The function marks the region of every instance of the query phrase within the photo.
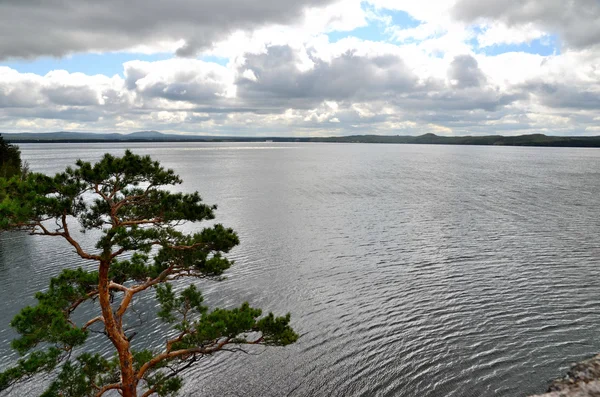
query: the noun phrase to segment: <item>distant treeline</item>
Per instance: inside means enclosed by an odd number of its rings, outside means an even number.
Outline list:
[[[549,136],[542,134],[535,134],[515,136],[501,136],[497,135],[483,136],[440,136],[433,134],[427,134],[416,136],[361,135],[334,137],[230,137],[165,134],[154,131],[129,134],[101,134],[66,132],[48,133],[33,133],[3,134],[6,140],[15,143],[97,143],[134,142],[318,142],[341,143],[375,143],[398,144],[434,144],[457,145],[486,145],[509,146],[538,146],[561,147],[600,147],[600,136]]]
[[[343,137],[319,138],[318,141],[323,142],[347,142],[370,143],[422,144],[468,145],[524,146],[578,147],[600,147],[600,136],[592,136],[588,137],[582,136],[575,137],[557,136],[547,136],[543,134],[535,134],[515,136],[500,136],[496,135],[486,136],[440,136],[433,134],[425,134],[418,136],[396,136],[364,135]]]

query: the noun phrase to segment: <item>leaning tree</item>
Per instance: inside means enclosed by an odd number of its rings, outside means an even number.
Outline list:
[[[271,313],[262,317],[261,311],[245,303],[234,309],[208,309],[200,292],[193,284],[182,281],[173,289],[174,280],[199,278],[217,280],[234,263],[223,256],[240,242],[234,231],[219,224],[200,229],[195,233],[183,233],[182,223],[213,220],[216,207],[204,204],[198,194],[173,193],[164,187],[183,183],[173,170],[164,168],[156,161],[126,151],[122,158],[106,154],[97,164],[81,161],[52,177],[40,174],[31,174],[25,179],[0,179],[0,190],[6,194],[0,206],[0,227],[5,230],[24,230],[33,235],[52,236],[66,240],[78,256],[94,265],[83,269],[65,269],[51,281],[48,290],[36,293],[37,305],[23,308],[11,323],[20,336],[12,342],[12,347],[23,356],[15,365],[0,373],[0,392],[40,372],[50,373],[53,379],[42,396],[100,396],[109,391],[117,392],[124,397],[176,394],[182,385],[183,372],[202,357],[242,344],[285,345],[295,342],[298,337],[289,324],[291,316],[276,317]],[[132,301],[143,292],[157,299],[159,309],[155,314],[162,321],[172,325],[160,349],[132,349],[133,331],[126,315],[133,306]],[[109,340],[114,352],[113,356],[102,355],[85,345],[91,332],[101,333]],[[78,223],[83,232],[95,230],[96,245],[88,249],[71,229]],[[84,315],[90,315],[83,321],[75,321]]]

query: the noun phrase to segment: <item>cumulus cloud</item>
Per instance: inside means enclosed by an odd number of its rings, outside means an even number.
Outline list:
[[[241,127],[246,131],[269,126],[290,131],[302,129],[337,131],[344,133],[366,128],[389,132],[394,129],[406,130],[420,125],[446,132],[436,121],[461,111],[466,119],[469,112],[497,112],[521,97],[520,93],[502,92],[488,83],[476,60],[470,55],[457,56],[447,65],[446,76],[425,75],[416,71],[393,46],[371,47],[365,42],[355,42],[356,46],[331,44],[329,50],[316,51],[312,48],[294,48],[290,46],[269,46],[263,54],[245,54],[242,60],[227,66],[191,59],[174,59],[152,62],[133,61],[124,64],[124,78],[117,76],[112,78],[55,72],[42,76],[22,74],[8,68],[2,69],[0,80],[6,82],[5,106],[1,113],[15,118],[49,118],[97,121],[96,127],[112,126],[126,128],[143,125],[147,128],[190,130],[204,132],[208,130],[227,133]],[[437,109],[432,118],[429,109]]]
[[[44,76],[28,73],[20,73],[10,68],[0,66],[0,108],[38,108],[42,106],[78,106],[83,107],[103,104],[108,107],[121,105],[127,98],[127,93],[123,92],[123,81],[118,77],[108,77],[100,75],[90,76],[80,73],[69,73],[65,71],[53,71]]]
[[[251,30],[270,24],[288,24],[303,19],[307,8],[328,5],[332,0],[265,0],[257,1],[235,0],[206,0],[199,2],[192,0],[130,0],[126,1],[108,0],[97,1],[93,0],[9,0],[0,2],[0,59],[15,57],[33,58],[44,55],[59,56],[76,52],[99,51],[117,51],[135,48],[152,47],[158,45],[159,49],[170,48],[185,56],[195,55],[199,50],[210,47],[214,42],[225,38],[230,33],[237,30]]]
[[[417,79],[406,66],[401,58],[391,55],[362,56],[348,52],[327,61],[314,57],[310,58],[311,68],[305,71],[298,67],[300,54],[289,46],[272,46],[263,54],[252,54],[247,56],[244,66],[253,70],[257,77],[255,81],[245,78],[238,81],[238,96],[255,104],[286,101],[288,105],[304,108],[313,105],[315,101],[332,100],[349,100],[362,101],[376,98],[380,98],[411,90],[417,84]]]
[[[472,55],[461,55],[456,57],[455,57],[450,66],[448,73],[451,85],[460,89],[471,87],[479,87],[486,83],[486,78],[479,68],[477,60]]]
[[[533,23],[528,23],[517,26],[508,26],[502,22],[494,22],[481,25],[482,33],[478,35],[477,40],[480,47],[488,47],[501,44],[513,44],[530,43],[534,40],[544,38],[549,34],[535,27]]]
[[[475,22],[484,20],[500,22],[509,27],[525,28],[531,30],[532,26],[545,31],[558,33],[568,46],[575,48],[583,48],[600,44],[600,3],[596,0],[507,0],[503,1],[489,0],[459,0],[453,8],[453,14],[457,19],[467,22]]]
[[[102,75],[90,76],[79,73],[69,73],[65,71],[55,71],[42,76],[31,74],[23,74],[6,67],[0,67],[0,120],[45,119],[92,122],[97,121],[106,115],[116,114],[129,107],[132,100],[132,95],[124,89],[124,81],[118,77],[110,78]]]
[[[199,59],[175,57],[159,61],[132,61],[124,63],[122,74],[113,77],[56,71],[43,75],[20,73],[9,67],[0,67],[0,130],[110,130],[127,132],[141,129],[225,135],[265,135],[420,134],[426,132],[449,134],[533,133],[593,134],[600,119],[600,56],[597,0],[496,2],[464,0],[434,0],[425,3],[408,0],[263,1],[252,3],[240,0],[205,1],[201,8],[189,0],[170,2],[129,2],[117,10],[111,0],[94,4],[94,13],[88,1],[52,0],[34,7],[31,0],[0,3],[0,30],[6,32],[0,36],[0,57],[56,55],[79,51],[111,51],[132,48],[146,52],[170,50],[186,57],[201,53],[228,59],[222,64]],[[513,50],[491,55],[485,51],[500,44],[521,44],[558,35],[565,45],[550,56]],[[377,26],[387,40],[352,37],[368,25],[367,33]],[[395,23],[388,11],[404,12],[413,19],[409,27]],[[348,37],[336,40],[326,35],[332,32],[349,31]],[[26,26],[31,32],[23,33],[18,25]]]
[[[128,88],[144,98],[161,98],[170,101],[180,101],[192,103],[208,103],[213,104],[218,103],[221,99],[235,96],[235,87],[233,83],[233,75],[230,70],[223,66],[217,64],[191,59],[171,59],[162,61],[152,62],[132,61],[124,64],[125,83]]]

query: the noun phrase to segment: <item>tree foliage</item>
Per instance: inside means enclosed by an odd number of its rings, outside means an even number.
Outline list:
[[[22,163],[18,147],[7,142],[0,135],[0,177],[9,178],[16,175],[20,175],[22,172]]]
[[[37,304],[23,309],[10,323],[20,335],[11,345],[22,357],[14,366],[0,373],[0,391],[37,373],[48,372],[56,376],[42,396],[100,396],[113,389],[123,396],[175,395],[182,385],[181,372],[203,357],[237,344],[288,345],[299,338],[290,326],[290,315],[276,317],[271,313],[267,315],[245,303],[234,309],[208,309],[200,292],[193,283],[178,293],[171,283],[179,279],[219,279],[232,264],[224,255],[240,242],[234,231],[219,224],[188,234],[178,227],[187,222],[199,222],[213,219],[216,206],[204,205],[198,193],[173,193],[164,187],[183,183],[171,169],[164,169],[158,162],[127,152],[122,158],[106,154],[97,164],[80,161],[53,177],[33,173],[24,178],[0,179],[0,191],[7,193],[0,205],[0,228],[26,230],[32,235],[53,236],[65,239],[80,258],[94,263],[93,270],[66,269],[51,280],[47,291],[36,293]],[[151,292],[159,305],[158,318],[173,327],[161,349],[136,351],[131,348],[132,336],[126,316],[135,296]],[[110,340],[115,353],[112,358],[91,352],[85,346],[91,331],[100,332]],[[83,247],[70,230],[76,220],[84,231],[97,230],[99,237],[92,251]],[[78,310],[88,315],[90,306],[81,309],[85,301],[94,306],[93,315],[83,323],[75,323],[73,315]]]

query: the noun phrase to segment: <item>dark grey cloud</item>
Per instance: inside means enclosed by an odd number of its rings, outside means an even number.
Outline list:
[[[300,61],[296,51],[287,46],[269,47],[267,53],[247,56],[245,64],[240,67],[238,73],[241,77],[244,70],[249,69],[257,77],[256,81],[242,77],[237,81],[237,97],[246,103],[258,106],[278,106],[283,109],[290,108],[313,108],[323,101],[359,102],[384,101],[404,109],[415,111],[427,109],[467,110],[476,109],[494,111],[526,96],[524,93],[504,92],[487,84],[487,79],[479,68],[475,59],[469,55],[457,56],[451,64],[448,73],[451,83],[449,87],[445,81],[432,79],[423,82],[409,69],[401,58],[395,55],[360,56],[350,52],[334,58],[330,62],[313,58],[314,67],[306,71],[299,70],[296,65]]]
[[[240,77],[245,69],[251,70],[256,77],[256,81],[241,77],[237,81],[237,93],[239,98],[253,104],[270,104],[279,103],[285,106],[304,107],[311,107],[324,100],[347,100],[362,101],[380,99],[415,90],[418,79],[406,66],[402,59],[393,55],[383,55],[370,57],[357,55],[352,52],[348,52],[328,62],[318,58],[311,57],[313,67],[305,71],[299,70],[298,65],[301,61],[296,51],[288,46],[271,46],[265,54],[250,54],[246,56],[246,63],[238,70]]]
[[[448,88],[436,92],[432,91],[425,94],[418,94],[396,100],[397,105],[406,109],[419,110],[435,109],[445,111],[459,111],[482,110],[490,112],[496,111],[516,101],[527,97],[527,93],[521,91],[517,92],[502,92],[499,90],[491,88],[458,90]]]
[[[41,89],[41,94],[46,96],[48,100],[54,104],[69,106],[91,106],[99,104],[99,99],[97,93],[89,87],[85,86],[80,87],[68,86],[54,86]]]
[[[138,92],[142,97],[161,98],[173,101],[184,101],[194,103],[209,103],[213,104],[221,101],[221,97],[214,94],[221,89],[222,85],[215,83],[211,83],[184,81],[175,81],[171,82],[161,81],[148,86],[143,89],[139,89]]]
[[[6,81],[4,82],[0,82],[0,108],[25,107],[35,107],[40,103],[41,99],[39,92],[39,85],[32,81],[20,81],[10,82]]]
[[[22,108],[14,110],[9,113],[11,118],[32,119],[38,119],[59,120],[73,122],[81,122],[92,123],[98,121],[101,116],[106,115],[100,108],[78,107],[59,108],[51,107],[44,107],[42,108]]]
[[[469,55],[461,55],[454,58],[447,71],[448,79],[421,78],[414,73],[398,54],[370,54],[351,50],[324,61],[309,50],[283,45],[268,47],[263,54],[245,54],[245,61],[236,67],[234,81],[226,68],[191,60],[181,60],[150,63],[146,62],[125,63],[125,86],[127,91],[136,93],[136,105],[127,111],[135,118],[164,110],[186,113],[185,123],[190,125],[211,122],[211,130],[225,131],[240,121],[246,130],[268,128],[288,123],[299,129],[327,129],[333,131],[354,131],[388,125],[406,125],[407,121],[459,128],[500,118],[508,105],[529,97],[525,90],[501,90],[491,85],[474,58]],[[216,95],[227,91],[235,83],[236,96]],[[293,114],[289,117],[284,114],[291,109]],[[265,121],[275,123],[269,127]],[[403,129],[401,133],[412,133]],[[357,110],[355,104],[364,111]],[[179,106],[173,107],[176,100]]]
[[[475,58],[470,55],[460,55],[455,57],[450,66],[448,73],[450,79],[455,87],[461,89],[471,87],[480,87],[486,83],[486,78],[480,69]]]
[[[144,62],[128,62],[124,65],[125,83],[127,89],[136,93],[139,99],[147,102],[156,99],[161,99],[171,101],[181,101],[208,106],[217,106],[224,103],[228,89],[232,89],[232,83],[229,72],[225,67],[196,60],[188,60],[176,59],[152,63]]]
[[[140,45],[152,45],[160,41],[170,41],[185,40],[185,45],[178,51],[180,55],[193,55],[200,49],[208,47],[216,40],[221,39],[233,30],[242,29],[252,29],[272,23],[288,24],[302,17],[305,7],[326,5],[333,0],[204,0],[200,1],[188,0],[126,0],[1,0],[0,5],[0,60],[14,57],[31,58],[42,56],[62,56],[69,53],[90,51],[116,51]]]
[[[522,89],[534,95],[540,103],[547,107],[560,109],[583,110],[591,110],[600,111],[600,84],[582,86],[581,84],[551,83],[540,81],[533,81],[526,84],[522,85]]]
[[[532,24],[553,33],[558,33],[567,45],[576,48],[584,48],[600,44],[600,0],[506,0],[502,1],[494,0],[459,0],[454,7],[454,14],[457,19],[469,22],[475,22],[483,18],[501,21],[510,26],[522,26]]]

